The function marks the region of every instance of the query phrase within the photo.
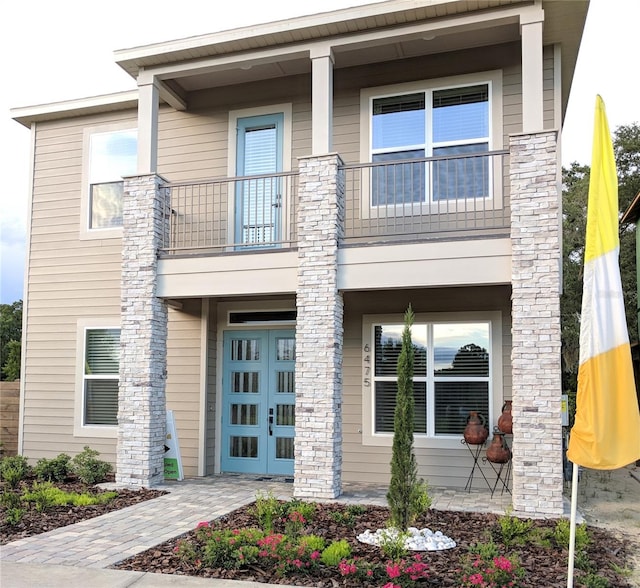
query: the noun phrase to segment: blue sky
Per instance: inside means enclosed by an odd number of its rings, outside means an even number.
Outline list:
[[[234,9],[221,9],[221,4],[210,0],[186,0],[177,11],[174,0],[113,0],[102,6],[98,21],[85,0],[8,0],[0,4],[0,21],[6,25],[0,38],[0,53],[8,57],[3,63],[6,82],[0,95],[0,170],[3,183],[0,200],[0,303],[10,303],[22,297],[28,191],[29,131],[10,119],[9,108],[34,105],[136,88],[134,81],[112,61],[114,50],[307,14],[312,11],[310,3],[288,0],[244,0],[226,4]],[[590,163],[593,113],[596,93],[601,94],[605,102],[611,129],[640,120],[640,79],[628,69],[637,54],[637,24],[640,20],[640,3],[636,0],[592,0],[564,127],[563,165],[575,161]],[[361,0],[322,0],[322,11],[370,3]]]

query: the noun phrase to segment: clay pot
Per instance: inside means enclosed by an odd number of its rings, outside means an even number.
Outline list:
[[[511,453],[504,439],[504,433],[499,431],[494,431],[494,435],[491,443],[486,452],[487,458],[490,462],[501,464],[507,463],[511,457]]]
[[[476,411],[471,411],[467,419],[467,423],[463,433],[464,438],[466,442],[471,445],[481,445],[486,441],[489,432],[486,426],[484,418],[481,414]]]
[[[502,408],[502,413],[498,420],[498,427],[501,432],[507,434],[512,434],[512,427],[513,423],[512,418],[512,400],[506,400]]]

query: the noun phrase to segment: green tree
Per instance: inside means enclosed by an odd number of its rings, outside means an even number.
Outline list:
[[[583,265],[590,167],[573,162],[569,168],[563,168],[563,292],[561,299],[563,389],[575,394],[579,359],[579,337],[582,296]],[[640,190],[640,126],[636,123],[616,128],[613,139],[618,179],[619,209],[621,216]],[[620,267],[629,337],[633,341],[638,339],[635,242],[635,224],[620,224]]]
[[[394,430],[391,467],[391,479],[387,499],[389,505],[392,525],[401,530],[405,531],[419,513],[428,507],[430,503],[425,485],[417,476],[417,466],[413,449],[414,427],[414,402],[413,381],[415,352],[411,337],[411,327],[415,317],[410,305],[404,315],[404,328],[402,338],[402,348],[398,359],[397,372],[397,391],[394,418]]]
[[[20,345],[22,330],[22,310],[23,306],[22,299],[11,304],[0,304],[0,379],[7,380],[18,379],[20,375],[19,371],[20,361]],[[10,364],[8,367],[6,362],[10,359]],[[14,369],[17,364],[17,373]]]

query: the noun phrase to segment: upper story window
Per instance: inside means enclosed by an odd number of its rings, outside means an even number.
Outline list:
[[[501,131],[499,125],[502,107],[500,71],[486,73],[362,90],[363,105],[369,118],[367,126],[366,149],[370,161],[379,165],[373,166],[369,180],[370,207],[430,205],[437,206],[460,200],[491,199],[496,193],[493,176],[496,171],[489,157],[482,154],[501,147]],[[426,163],[423,158],[438,158]]]
[[[133,129],[93,133],[89,137],[89,161],[88,176],[89,180],[88,195],[88,229],[108,229],[122,226],[123,194],[123,176],[135,174],[137,162],[137,131]]]

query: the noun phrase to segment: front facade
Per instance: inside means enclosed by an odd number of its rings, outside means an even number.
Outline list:
[[[19,448],[30,459],[77,452],[88,444],[114,463],[120,484],[148,486],[162,480],[166,409],[174,412],[186,476],[239,472],[292,477],[296,496],[332,498],[340,494],[343,481],[389,481],[397,355],[403,314],[410,303],[416,314],[415,449],[420,475],[434,485],[465,487],[474,459],[461,440],[469,411],[480,411],[493,429],[505,400],[513,400],[513,501],[516,511],[554,515],[562,513],[562,448],[560,402],[560,244],[559,135],[587,8],[586,2],[395,0],[383,3],[117,52],[115,61],[137,80],[138,91],[12,111],[15,119],[33,129],[33,163]]]

